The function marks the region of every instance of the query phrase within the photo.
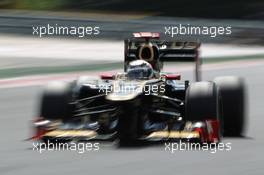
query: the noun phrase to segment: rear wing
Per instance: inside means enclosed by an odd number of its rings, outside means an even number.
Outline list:
[[[200,42],[196,42],[174,41],[164,41],[158,40],[152,35],[146,39],[146,37],[141,36],[141,38],[138,34],[136,38],[134,38],[125,40],[125,67],[130,61],[138,59],[142,59],[143,58],[139,56],[139,47],[153,48],[153,60],[157,62],[161,61],[162,62],[195,62],[195,77],[196,81],[200,81],[200,70],[199,72],[201,61],[199,58],[199,54]],[[152,60],[148,59],[145,61],[149,61],[149,60],[153,62]]]
[[[189,62],[196,61],[199,57],[199,51],[200,43],[196,42],[167,42],[166,41],[165,46],[161,46],[159,49],[160,53],[159,57],[160,61],[170,62],[171,61]]]

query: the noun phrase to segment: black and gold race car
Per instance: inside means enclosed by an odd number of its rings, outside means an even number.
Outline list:
[[[180,140],[203,143],[218,143],[224,135],[240,136],[243,132],[244,120],[244,83],[242,79],[232,76],[218,77],[213,81],[201,81],[199,68],[201,63],[199,56],[199,51],[200,43],[196,42],[168,41],[163,41],[159,39],[159,33],[153,33],[144,32],[140,33],[135,33],[133,38],[125,40],[124,59],[124,72],[115,74],[103,74],[100,79],[93,80],[88,77],[81,77],[75,81],[70,83],[60,82],[51,83],[45,89],[41,98],[40,115],[34,122],[35,133],[32,139],[46,141],[78,141],[101,140],[119,140],[119,143],[132,143],[140,141],[159,141]],[[190,83],[188,80],[182,81],[180,74],[162,73],[163,62],[168,62],[172,61],[191,61],[195,63],[195,74],[196,82]]]

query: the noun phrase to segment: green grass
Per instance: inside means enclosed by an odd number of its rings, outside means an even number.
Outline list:
[[[43,67],[30,67],[16,68],[0,69],[0,78],[4,78],[17,77],[32,75],[50,74],[59,73],[75,72],[88,71],[93,71],[97,70],[99,71],[110,70],[120,68],[122,68],[123,64],[120,62],[118,63],[98,64],[88,65],[84,65],[65,66],[61,66]]]
[[[85,64],[81,65],[63,66],[56,66],[47,67],[49,66],[43,67],[32,67],[14,68],[0,69],[0,78],[7,78],[34,75],[52,74],[61,73],[77,72],[90,71],[106,71],[116,69],[122,69],[123,67],[123,62],[115,62],[117,63],[96,64]],[[239,56],[221,57],[207,58],[202,60],[203,64],[217,63],[220,62],[236,61],[241,60],[249,60],[264,59],[264,55],[252,55],[250,56]]]
[[[15,8],[20,9],[24,9],[41,10],[50,10],[59,9],[63,7],[67,1],[68,0],[16,0],[15,4]]]
[[[202,62],[205,63],[211,63],[222,62],[243,60],[249,60],[264,59],[264,55],[262,54],[255,54],[257,55],[241,56],[230,56],[226,57],[228,56],[218,57],[209,57],[205,59],[204,58]]]

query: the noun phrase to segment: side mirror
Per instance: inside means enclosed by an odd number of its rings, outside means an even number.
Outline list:
[[[105,74],[101,74],[100,77],[102,80],[114,80],[115,79],[115,75],[110,73],[103,73]]]
[[[181,80],[181,75],[179,74],[167,74],[163,76],[166,78],[164,79],[169,80]]]

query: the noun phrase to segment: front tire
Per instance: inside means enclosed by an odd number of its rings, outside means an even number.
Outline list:
[[[185,114],[186,120],[191,121],[202,121],[206,119],[210,119],[217,120],[219,119],[219,103],[218,105],[219,96],[215,83],[211,82],[198,82],[191,84],[188,88],[186,94]]]
[[[55,83],[51,83],[46,87],[42,96],[40,110],[40,116],[45,118],[48,119],[64,119],[62,120],[69,118],[72,114],[72,107],[69,103],[71,102],[72,95],[71,91],[71,87],[69,83],[57,82],[53,82]]]
[[[188,88],[186,92],[185,111],[185,119],[186,121],[197,122],[201,121],[202,122],[208,121],[217,122],[218,124],[214,127],[213,131],[213,135],[216,140],[207,140],[207,142],[218,142],[221,140],[222,136],[222,121],[220,117],[220,109],[219,111],[220,101],[219,94],[215,83],[211,82],[198,82],[191,84]],[[203,141],[205,136],[201,136]]]
[[[221,77],[217,77],[214,81],[217,85],[221,94],[221,96],[223,103],[222,109],[223,111],[224,131],[224,135],[227,136],[240,136],[242,135],[244,130],[245,116],[245,85],[243,79],[237,77],[231,76],[225,76]]]

